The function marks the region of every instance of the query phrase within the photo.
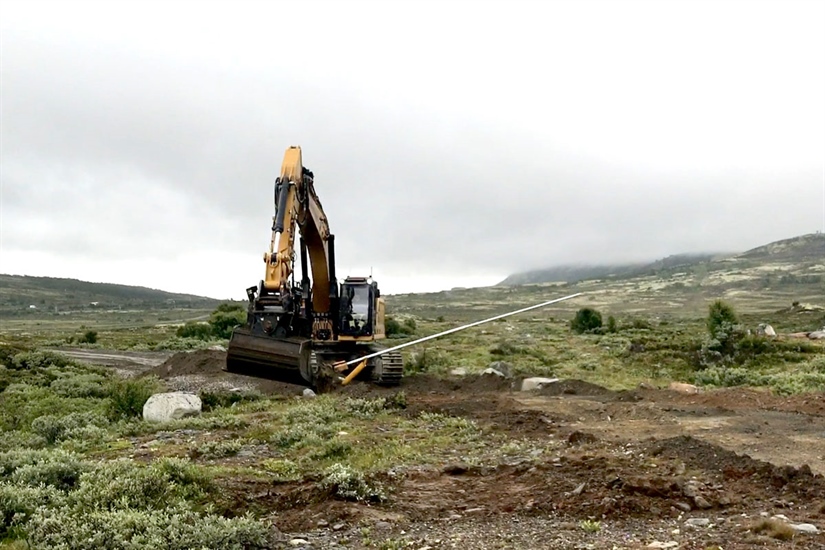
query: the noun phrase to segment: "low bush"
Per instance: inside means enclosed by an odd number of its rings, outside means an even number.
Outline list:
[[[77,454],[57,449],[42,450],[18,449],[0,453],[0,481],[7,481],[21,485],[32,486],[47,485],[63,490],[68,490],[74,487],[83,473],[92,469],[92,464]]]
[[[37,418],[32,422],[31,431],[43,437],[49,445],[67,439],[87,436],[94,432],[93,428],[104,426],[109,423],[97,412],[85,412],[83,413],[72,413],[63,416],[51,415],[45,415]]]
[[[207,323],[190,321],[176,330],[176,336],[180,338],[192,338],[202,340],[210,340],[213,336],[213,329],[211,325]]]
[[[107,410],[110,418],[114,420],[134,418],[142,416],[143,407],[151,395],[162,390],[159,380],[153,377],[117,380],[112,382],[109,386],[107,391],[109,398]]]
[[[230,440],[224,440],[208,441],[202,444],[196,449],[194,454],[205,459],[217,459],[235,455],[241,450],[242,446],[240,441],[234,439]]]
[[[16,354],[8,367],[19,370],[30,370],[51,367],[55,367],[62,368],[71,365],[77,365],[74,361],[59,353],[48,351],[33,351]]]
[[[273,547],[274,541],[270,541],[270,529],[266,524],[247,515],[228,519],[211,513],[199,514],[180,503],[163,509],[143,509],[119,508],[111,510],[101,509],[90,511],[73,508],[39,508],[28,521],[30,542],[36,548],[49,548],[53,550],[96,550],[102,548],[113,550],[148,550],[153,549],[182,550],[194,548],[208,548],[214,550],[234,550]]]
[[[380,502],[386,500],[387,496],[383,487],[380,483],[369,481],[365,478],[364,474],[350,467],[336,462],[325,470],[320,484],[323,489],[332,491],[334,495],[346,500],[361,501],[373,501]]]

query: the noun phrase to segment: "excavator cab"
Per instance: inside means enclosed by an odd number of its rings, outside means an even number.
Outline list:
[[[372,338],[375,334],[375,327],[377,319],[377,304],[380,293],[376,283],[360,277],[348,277],[341,285],[340,295],[339,336],[355,338]]]

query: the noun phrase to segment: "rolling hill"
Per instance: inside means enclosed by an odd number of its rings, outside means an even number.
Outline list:
[[[150,288],[106,283],[98,283],[62,278],[24,276],[0,274],[0,315],[11,316],[31,311],[58,312],[75,311],[91,309],[115,309],[136,308],[140,309],[189,308],[207,308],[214,307],[220,302],[215,299],[186,294],[172,293]]]

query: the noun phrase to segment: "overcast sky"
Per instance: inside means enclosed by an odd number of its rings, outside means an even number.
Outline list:
[[[283,2],[65,1],[0,1],[2,41],[2,164],[0,272],[123,283],[239,300],[262,277],[272,215],[272,186],[287,146],[300,145],[336,238],[339,276],[373,273],[385,294],[494,284],[514,271],[565,264],[650,260],[676,253],[743,250],[775,240],[825,229],[825,1],[479,1]]]

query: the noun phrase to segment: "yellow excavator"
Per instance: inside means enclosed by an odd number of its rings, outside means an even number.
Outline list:
[[[249,302],[246,323],[234,330],[227,349],[226,371],[324,389],[338,376],[347,381],[356,378],[384,385],[399,385],[403,374],[403,361],[399,351],[386,350],[376,343],[385,338],[385,304],[376,282],[369,277],[348,277],[340,284],[336,281],[334,238],[314,187],[314,174],[303,165],[300,146],[286,149],[280,174],[275,183],[275,212],[269,249],[264,255],[265,277],[258,285],[246,289]],[[302,276],[299,285],[295,281],[294,272],[295,254],[294,246],[296,227],[299,231],[300,256]]]

